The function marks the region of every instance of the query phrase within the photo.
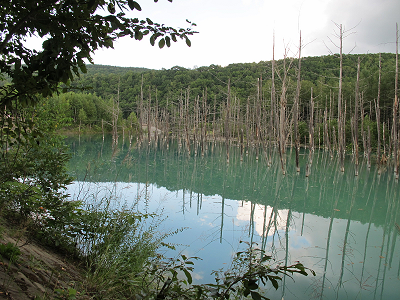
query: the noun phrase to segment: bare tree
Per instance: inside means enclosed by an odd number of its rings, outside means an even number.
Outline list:
[[[338,97],[338,141],[338,151],[340,163],[340,168],[343,173],[344,171],[345,145],[345,127],[346,105],[344,105],[342,97],[343,73],[343,40],[348,36],[354,32],[350,32],[353,28],[349,30],[345,30],[341,24],[334,23],[338,30],[338,32],[333,35],[339,39],[339,45],[337,45],[328,37],[333,45],[339,49],[339,57],[340,61],[339,72]],[[332,53],[329,49],[328,47],[329,52]]]
[[[228,82],[228,89],[227,100],[226,109],[225,124],[224,129],[225,127],[224,134],[225,132],[226,151],[227,162],[229,162],[229,151],[230,131],[230,112],[231,92],[231,82],[229,77]]]
[[[393,123],[392,138],[393,142],[394,164],[394,169],[397,179],[399,176],[399,168],[398,147],[398,140],[399,142],[398,133],[398,79],[398,40],[399,36],[398,25],[396,22],[396,47],[395,78],[395,91],[393,109]]]
[[[342,105],[342,93],[343,71],[343,33],[342,24],[340,24],[339,27],[339,31],[340,47],[339,45],[340,53],[340,65],[339,76],[338,99],[338,138],[339,154],[341,167],[341,171],[344,172],[344,153],[345,149],[344,138],[344,127]]]
[[[355,165],[355,175],[358,176],[359,153],[358,152],[359,148],[358,143],[358,109],[359,111],[358,105],[360,100],[359,99],[359,90],[360,70],[360,57],[358,57],[357,71],[357,75],[355,91],[355,108],[353,122],[353,141]],[[363,113],[360,118],[363,119]],[[361,126],[361,130],[363,130],[363,126]]]
[[[300,32],[299,46],[298,63],[297,80],[296,93],[294,105],[293,121],[294,125],[294,132],[295,148],[296,162],[296,166],[297,172],[300,172],[299,161],[299,132],[298,128],[299,108],[300,95],[301,87],[301,51],[302,47],[301,34],[301,30]]]
[[[375,104],[376,117],[377,127],[377,139],[378,137],[377,146],[377,159],[378,167],[380,166],[381,158],[381,137],[380,118],[380,104],[381,84],[381,54],[379,54],[379,66],[378,85],[378,91],[377,98]]]

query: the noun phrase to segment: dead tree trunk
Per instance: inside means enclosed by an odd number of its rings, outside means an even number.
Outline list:
[[[377,159],[378,167],[380,166],[381,156],[381,137],[380,118],[380,103],[381,83],[381,54],[379,54],[379,66],[378,85],[378,92],[377,99],[375,104],[377,128],[377,139],[378,137],[377,146]]]
[[[139,133],[140,139],[142,139],[143,121],[143,102],[144,98],[143,91],[143,73],[142,76],[140,91],[139,109],[139,114],[138,112],[139,118]]]
[[[328,113],[327,108],[325,105],[324,118],[324,139],[325,145],[329,152],[331,157],[332,157],[331,145],[330,141],[330,137],[328,123]]]
[[[230,77],[228,80],[228,86],[227,103],[226,108],[225,127],[225,133],[226,151],[226,155],[227,161],[229,164],[229,154],[230,128],[230,101],[231,103]]]
[[[213,137],[215,143],[216,138],[215,134],[216,126],[216,95],[215,95],[213,103],[213,118],[212,125]]]
[[[278,120],[276,108],[276,103],[275,105],[276,100],[275,79],[275,62],[274,55],[275,41],[275,37],[273,37],[273,49],[272,58],[271,85],[271,115],[270,119],[271,125],[271,137],[270,139],[274,142],[276,142],[277,133],[276,132],[278,127],[277,124]]]
[[[282,88],[280,98],[279,124],[279,147],[281,163],[282,171],[284,175],[286,171],[285,169],[286,161],[285,157],[286,147],[286,112],[287,100],[286,96],[287,86],[287,80],[286,57],[286,52],[283,61],[283,72],[284,72],[282,80]]]
[[[310,111],[309,130],[309,137],[310,141],[309,142],[310,152],[313,152],[315,147],[314,144],[314,102],[313,93],[313,89],[311,86],[311,90],[310,107]]]
[[[190,91],[188,87],[186,94],[185,95],[185,121],[184,119],[185,125],[186,143],[188,154],[190,154],[190,145],[189,120],[189,103]]]
[[[343,173],[344,171],[344,161],[345,151],[344,128],[344,121],[342,103],[342,90],[343,74],[342,76],[343,70],[343,31],[341,23],[339,26],[339,36],[340,44],[339,48],[340,52],[340,63],[339,78],[338,101],[338,147],[340,162],[340,168]]]
[[[158,125],[159,119],[158,121],[159,115],[158,98],[158,90],[156,87],[155,94],[155,98],[156,104],[155,102],[154,117],[154,128],[155,126],[154,137],[157,144],[158,137],[159,123]]]
[[[394,170],[396,178],[400,177],[399,176],[399,168],[398,147],[398,133],[397,135],[398,129],[398,40],[399,36],[398,29],[398,25],[396,22],[396,55],[395,70],[396,68],[395,75],[395,91],[393,109],[393,128],[392,137],[393,143],[394,165]]]
[[[358,141],[358,113],[359,107],[358,109],[359,99],[359,88],[360,68],[360,57],[358,57],[357,74],[356,84],[355,91],[355,107],[353,125],[353,143],[354,149],[355,169],[355,175],[358,176],[359,155],[358,150],[359,152]],[[363,115],[361,115],[361,119],[363,119]],[[363,130],[363,125],[361,128],[362,132]]]
[[[207,127],[206,129],[207,123],[207,113],[208,115],[207,106],[207,88],[206,88],[203,95],[202,108],[202,117],[201,136],[201,148],[202,156],[204,156],[205,147],[205,143],[207,134]]]
[[[151,126],[150,122],[151,108],[151,88],[149,85],[149,96],[147,106],[147,124],[148,138],[148,142],[150,145],[151,137]]]
[[[250,124],[250,116],[249,118],[250,112],[250,97],[247,98],[246,109],[245,121],[246,131],[246,139],[247,147],[249,147],[249,143],[251,131]]]
[[[297,172],[300,172],[299,161],[299,140],[298,123],[298,119],[299,103],[300,99],[301,81],[301,52],[302,44],[301,37],[301,33],[300,31],[299,50],[298,66],[297,79],[296,94],[295,98],[294,107],[293,119],[294,127],[294,134],[295,148],[296,164],[296,168]]]

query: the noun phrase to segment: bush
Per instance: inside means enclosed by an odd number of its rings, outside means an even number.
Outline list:
[[[0,244],[0,257],[3,258],[3,257],[7,259],[12,263],[17,262],[21,253],[20,249],[15,245],[12,243],[10,242],[6,244]]]

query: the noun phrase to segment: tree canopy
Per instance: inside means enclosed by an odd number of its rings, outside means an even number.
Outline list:
[[[141,7],[138,2],[131,0],[42,0],[31,1],[11,0],[3,2],[0,8],[0,73],[5,74],[10,78],[11,83],[0,87],[1,99],[1,106],[10,104],[12,100],[18,99],[20,103],[28,103],[35,102],[34,95],[39,94],[46,97],[57,91],[60,82],[67,83],[74,79],[74,74],[79,76],[80,72],[86,72],[85,61],[92,62],[91,55],[96,49],[113,47],[113,42],[120,37],[129,36],[138,40],[142,40],[144,36],[148,35],[153,46],[157,43],[161,49],[165,46],[170,47],[171,41],[175,42],[179,39],[185,40],[187,45],[192,45],[188,37],[197,32],[192,30],[193,23],[189,22],[189,28],[174,28],[154,22],[148,18],[142,20],[125,16],[128,11],[140,11]],[[29,49],[26,42],[29,37],[38,37],[43,38],[42,50]]]

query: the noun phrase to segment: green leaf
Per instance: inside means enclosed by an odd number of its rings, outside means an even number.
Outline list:
[[[71,288],[69,288],[68,291],[69,296],[71,299],[75,298],[75,297],[77,293],[77,291],[75,289]]]
[[[112,14],[116,13],[115,12],[115,6],[111,3],[109,3],[108,7],[107,7],[109,12]]]
[[[260,262],[264,262],[269,260],[272,259],[272,256],[263,256],[263,257]]]
[[[184,274],[185,273],[188,283],[191,284],[192,282],[192,277],[189,271],[185,269],[183,269]]]
[[[82,61],[84,60],[79,59],[78,61],[78,65],[80,69],[83,73],[87,73],[87,71],[86,64]]]
[[[153,47],[155,45],[155,41],[157,37],[156,33],[155,35],[154,33],[150,38],[150,43]]]
[[[159,42],[158,44],[160,49],[162,49],[165,45],[165,40],[163,37]]]
[[[256,300],[260,300],[262,299],[261,295],[257,292],[251,291],[251,293],[252,299]]]
[[[140,6],[137,2],[132,0],[128,0],[128,4],[131,10],[135,10],[135,9],[139,11],[141,11],[142,10]]]
[[[141,31],[137,30],[137,32],[136,30],[134,36],[136,40],[142,40],[143,36],[143,33]]]
[[[249,280],[248,287],[249,289],[254,290],[258,288],[258,285],[256,280]]]
[[[167,36],[166,35],[165,40],[167,47],[170,47],[171,45],[171,41],[169,36]]]
[[[191,47],[191,42],[187,37],[186,39],[186,43],[188,47]]]
[[[277,280],[271,276],[270,275],[269,279],[271,282],[274,288],[277,290],[279,286]]]
[[[154,23],[148,18],[146,18],[146,20],[149,25],[153,25]]]
[[[243,292],[243,294],[246,298],[250,293],[250,290],[246,288]]]

